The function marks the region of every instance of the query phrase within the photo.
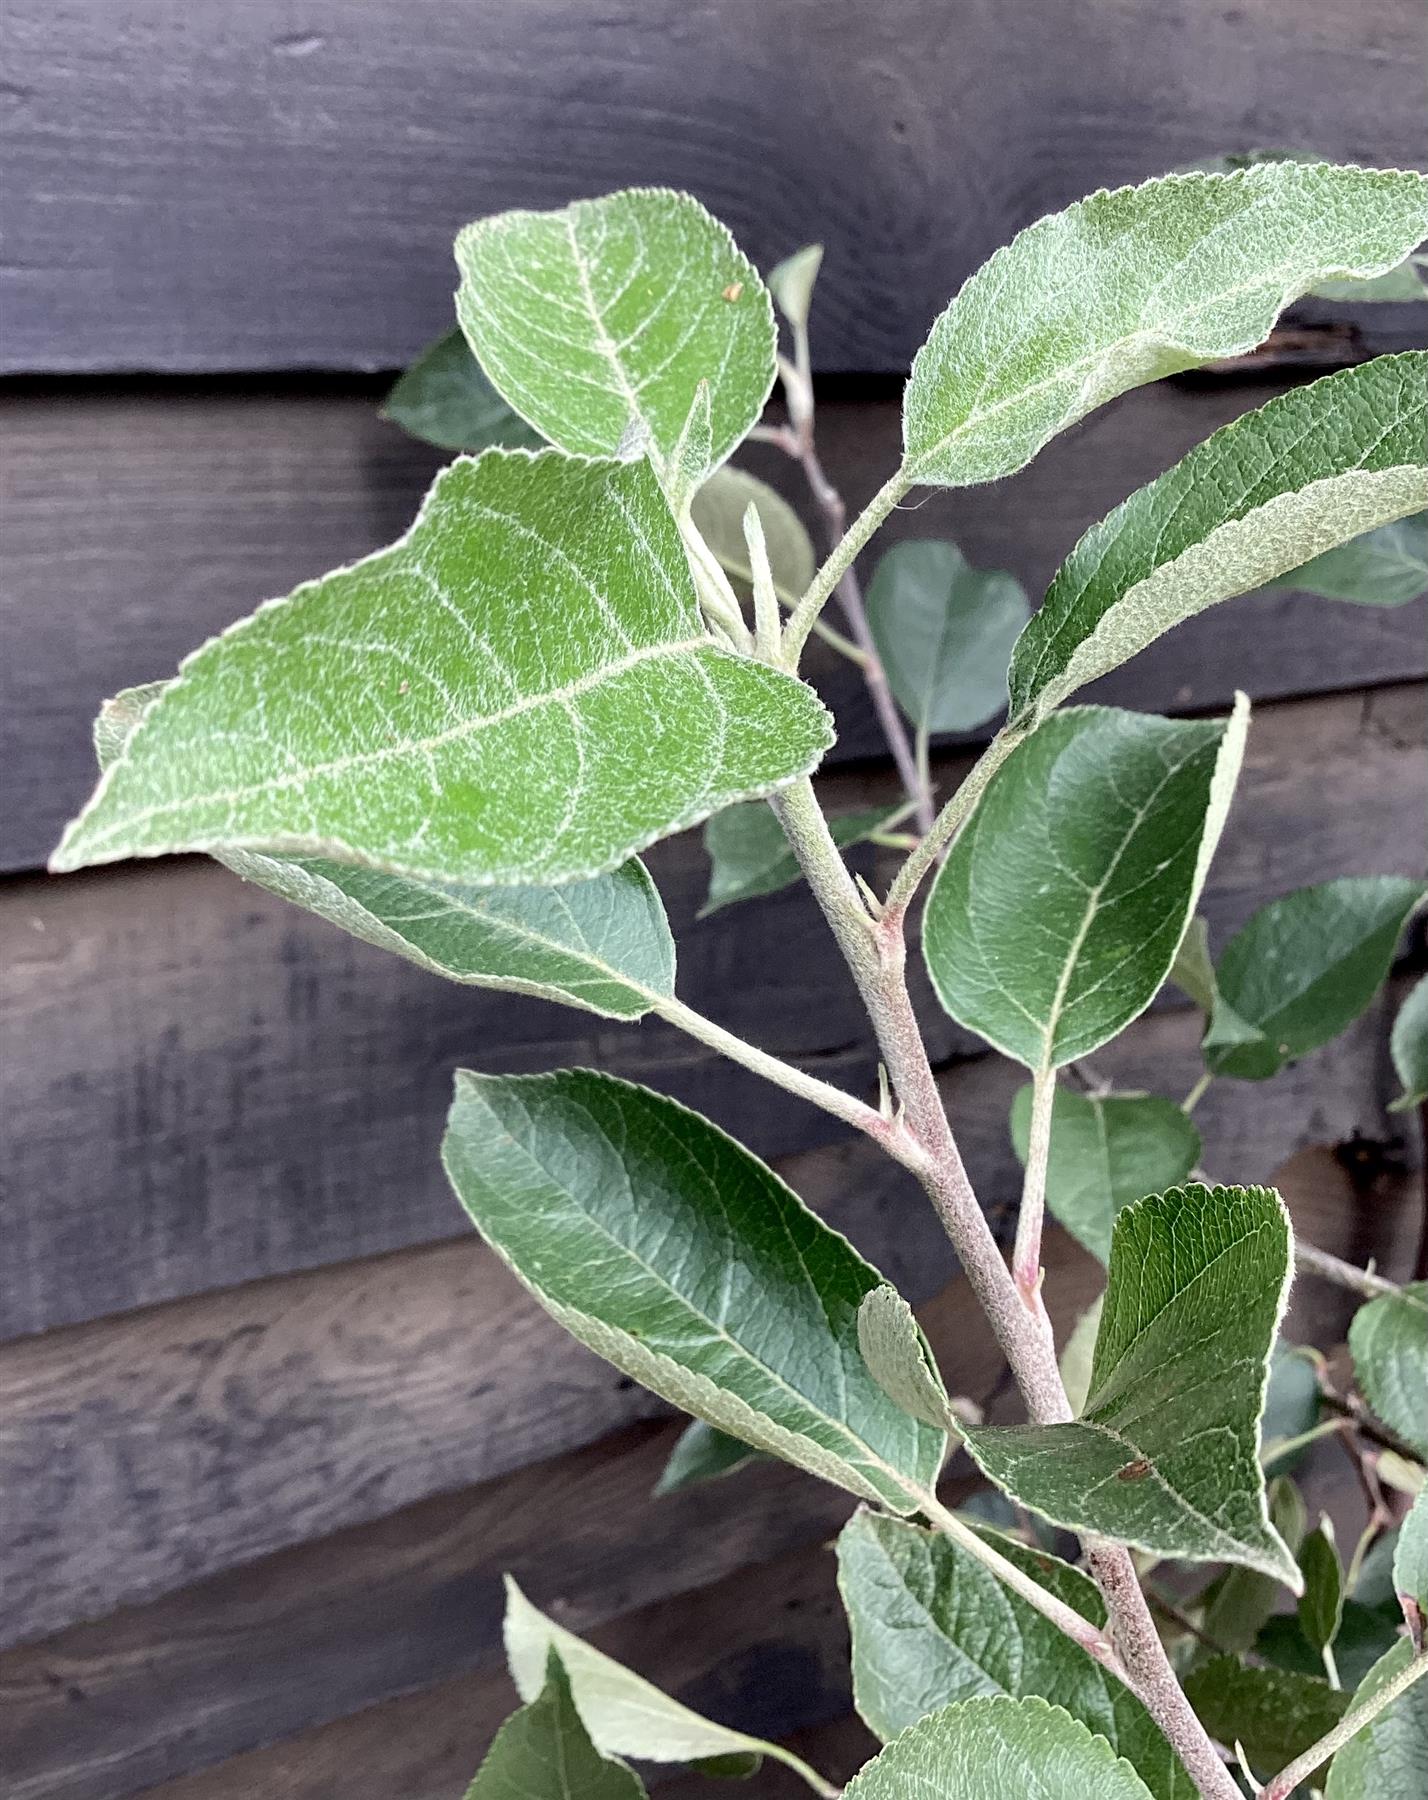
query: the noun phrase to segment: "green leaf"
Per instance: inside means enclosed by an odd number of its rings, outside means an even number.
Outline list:
[[[1285,588],[1365,605],[1399,606],[1420,597],[1428,588],[1428,513],[1419,513],[1378,528],[1322,554],[1268,584],[1273,587]]]
[[[1403,1617],[1395,1604],[1391,1616],[1348,1599],[1344,1604],[1340,1625],[1334,1641],[1333,1657],[1341,1688],[1352,1693],[1374,1665],[1399,1638]],[[1266,1621],[1252,1647],[1257,1658],[1293,1672],[1318,1677],[1326,1675],[1322,1653],[1314,1648],[1305,1636],[1296,1614],[1278,1613]]]
[[[1213,963],[1209,950],[1207,923],[1201,915],[1195,915],[1189,922],[1170,971],[1168,979],[1181,989],[1207,1016],[1213,1011],[1217,992]]]
[[[1167,630],[1214,604],[1247,591],[1372,528],[1420,510],[1428,499],[1428,352],[1410,352],[1341,371],[1286,393],[1224,427],[1087,532],[1062,566],[1011,656],[1010,715],[1017,722],[1047,712],[1083,685],[1128,661]]]
[[[1424,1768],[1428,1766],[1428,1682],[1419,1679],[1349,1740],[1333,1758],[1325,1790],[1325,1800],[1420,1800]],[[1413,1645],[1403,1638],[1372,1669],[1353,1698],[1356,1705],[1369,1700],[1413,1661]]]
[[[581,1007],[608,1017],[635,1019],[674,993],[675,946],[658,892],[638,858],[610,873],[560,888],[475,889],[440,885],[317,858],[280,859],[249,852],[230,852],[217,858],[237,874],[364,940],[444,977],[473,985],[514,991]],[[101,770],[117,758],[146,709],[167,684],[126,690],[105,703],[94,725]]]
[[[696,1484],[732,1473],[758,1459],[760,1453],[741,1441],[702,1422],[695,1418],[687,1426],[674,1446],[653,1491],[659,1497]]]
[[[1374,1299],[1359,1309],[1349,1327],[1349,1344],[1357,1382],[1376,1415],[1422,1457],[1428,1457],[1428,1282],[1416,1282],[1405,1285],[1397,1294]]]
[[[629,1755],[646,1761],[685,1763],[732,1756],[745,1759],[781,1754],[775,1746],[712,1721],[689,1709],[629,1669],[560,1626],[532,1605],[509,1574],[505,1579],[506,1597],[504,1640],[508,1664],[518,1692],[528,1701],[539,1688],[543,1671],[554,1654],[564,1667],[578,1713],[596,1748],[607,1756]]]
[[[1390,1049],[1395,1070],[1403,1087],[1403,1093],[1392,1104],[1391,1111],[1404,1110],[1428,1100],[1428,977],[1423,977],[1412,988],[1397,1014],[1392,1031]]]
[[[753,578],[743,526],[744,512],[752,502],[762,522],[776,593],[782,603],[791,608],[811,583],[816,571],[816,557],[810,538],[796,512],[775,490],[742,469],[727,465],[717,470],[695,495],[692,506],[693,520],[714,555],[746,599],[751,591]]]
[[[552,1655],[537,1677],[538,1692],[501,1726],[474,1781],[468,1787],[465,1800],[643,1800],[645,1786],[625,1764],[603,1757],[593,1745],[572,1699],[570,1684],[557,1656]]]
[[[1246,1079],[1267,1079],[1291,1061],[1331,1040],[1364,1011],[1387,976],[1397,941],[1409,915],[1425,896],[1424,883],[1414,879],[1386,876],[1345,878],[1295,891],[1262,907],[1225,947],[1217,971],[1222,1003],[1260,1035],[1254,1042],[1217,1048],[1207,1040],[1206,1062],[1216,1073]]]
[[[1262,1459],[1267,1467],[1274,1465],[1284,1469],[1292,1468],[1303,1453],[1302,1448],[1285,1457],[1281,1447],[1310,1430],[1318,1421],[1320,1409],[1320,1389],[1318,1375],[1312,1355],[1280,1338],[1274,1345],[1262,1427]]]
[[[1068,1336],[1059,1357],[1059,1366],[1069,1405],[1074,1413],[1081,1412],[1089,1392],[1096,1340],[1099,1330],[1104,1298],[1103,1293],[1080,1315]]]
[[[1326,278],[1377,275],[1393,267],[1428,234],[1428,179],[1415,173],[1271,163],[1229,175],[1183,174],[1092,196],[1027,228],[974,274],[938,320],[914,363],[904,405],[905,470],[914,481],[956,486],[997,479],[1023,466],[1056,434],[1123,391],[1211,360],[1247,352],[1263,341],[1283,307]]]
[[[821,244],[811,244],[800,249],[776,265],[768,274],[767,284],[779,309],[797,331],[806,329],[811,308],[812,296],[825,251]]]
[[[1032,1795],[1050,1800],[1146,1800],[1149,1790],[1128,1763],[1117,1757],[1110,1744],[1064,1710],[1037,1698],[1013,1699],[994,1697],[961,1701],[919,1720],[869,1762],[845,1789],[844,1800],[1007,1800],[1010,1794]]]
[[[1220,834],[1242,756],[1248,708],[1241,699],[1230,721],[1175,721],[1103,708],[1076,708],[1051,717],[1014,749],[995,775],[937,877],[927,906],[922,947],[932,981],[947,1012],[1005,1053],[1032,1068],[1056,1066],[1089,1054],[1118,1033],[1149,1004],[1171,968]]]
[[[1306,1536],[1297,1557],[1303,1581],[1303,1590],[1298,1603],[1298,1622],[1308,1642],[1320,1652],[1334,1643],[1342,1618],[1345,1597],[1343,1569],[1333,1534],[1332,1522],[1324,1515],[1317,1527]]]
[[[858,1341],[863,1360],[879,1387],[901,1410],[938,1430],[947,1431],[953,1423],[949,1402],[932,1353],[908,1303],[892,1285],[882,1285],[865,1295],[857,1316]]]
[[[1255,1667],[1231,1656],[1217,1656],[1189,1673],[1182,1685],[1208,1734],[1227,1745],[1241,1744],[1253,1768],[1265,1779],[1301,1755],[1337,1724],[1350,1704],[1350,1697],[1321,1679],[1276,1668]]]
[[[923,540],[898,543],[880,559],[868,590],[866,606],[873,636],[895,697],[913,723],[932,734],[970,730],[997,715],[1006,704],[1006,672],[1012,648],[1031,611],[1021,584],[1009,572],[972,569],[954,542]]]
[[[191,656],[151,706],[53,859],[56,869],[187,849],[323,856],[440,882],[475,885],[560,882],[605,872],[654,839],[698,821],[732,801],[769,791],[811,768],[832,739],[826,711],[796,679],[719,649],[704,632],[678,531],[650,470],[497,450],[442,472],[410,533],[390,548],[269,604]]]
[[[1292,1259],[1289,1217],[1272,1189],[1190,1186],[1141,1200],[1119,1213],[1113,1232],[1108,1281],[1089,1394],[1078,1420],[1063,1424],[967,1428],[964,1441],[985,1474],[1026,1507],[1069,1529],[1105,1536],[1157,1554],[1192,1561],[1220,1560],[1259,1569],[1299,1592],[1300,1572],[1268,1518],[1258,1450],[1269,1357],[1288,1287]]]
[[[465,226],[455,243],[460,278],[456,314],[471,348],[505,399],[546,438],[567,451],[595,457],[621,455],[636,434],[663,465],[680,439],[700,379],[710,381],[713,457],[721,462],[757,421],[774,381],[776,332],[769,295],[726,229],[689,195],[662,189],[631,189],[550,212],[510,211]]]
[[[1370,302],[1413,303],[1428,299],[1428,287],[1419,271],[1420,258],[1408,257],[1401,263],[1379,276],[1361,280],[1349,279],[1324,281],[1310,290],[1314,297],[1351,302]]]
[[[1203,1623],[1207,1638],[1228,1651],[1247,1651],[1255,1647],[1261,1630],[1279,1602],[1281,1583],[1277,1578],[1245,1567],[1229,1567],[1217,1578],[1206,1595]],[[1303,1502],[1292,1480],[1281,1476],[1268,1485],[1268,1511],[1271,1524],[1292,1554],[1298,1554],[1307,1521]]]
[[[854,1696],[859,1714],[884,1742],[940,1707],[980,1696],[1043,1697],[1094,1730],[1136,1769],[1157,1800],[1193,1800],[1196,1791],[1164,1737],[1138,1700],[1088,1654],[954,1542],[915,1526],[860,1509],[838,1539],[839,1586],[852,1631]],[[1105,1607],[1092,1580],[1059,1560],[988,1531],[987,1540],[1061,1600],[1098,1625],[1105,1625]]]
[[[866,1370],[857,1343],[857,1307],[882,1278],[764,1165],[705,1119],[650,1091],[587,1070],[534,1077],[482,1076],[460,1071],[442,1155],[454,1189],[481,1232],[546,1309],[576,1337],[646,1387],[706,1422],[868,1499],[908,1512],[938,1474],[944,1435],[910,1419],[889,1401]]]
[[[1424,1490],[1414,1502],[1400,1529],[1392,1563],[1393,1588],[1396,1596],[1415,1605],[1423,1617],[1428,1618],[1428,1490]]]
[[[736,902],[777,892],[801,880],[802,873],[775,814],[764,804],[753,803],[724,809],[705,826],[704,843],[712,865],[708,895],[698,917],[705,917]],[[827,820],[834,840],[841,848],[850,848],[890,825],[899,813],[884,806],[831,814]]]
[[[1054,1097],[1045,1202],[1056,1219],[1089,1251],[1104,1263],[1109,1255],[1114,1219],[1122,1208],[1136,1200],[1178,1185],[1188,1177],[1201,1157],[1201,1137],[1192,1122],[1175,1103],[1162,1097],[1141,1095],[1087,1095],[1059,1086]],[[1032,1089],[1029,1083],[1016,1093],[1011,1112],[1011,1136],[1018,1158],[1025,1163],[1029,1135]]]
[[[476,452],[492,447],[537,448],[543,440],[502,398],[483,373],[459,328],[454,328],[426,346],[392,388],[382,409],[383,414],[415,437],[449,450]]]

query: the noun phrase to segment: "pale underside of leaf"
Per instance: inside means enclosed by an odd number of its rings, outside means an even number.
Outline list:
[[[903,1411],[939,1430],[947,1430],[951,1417],[949,1402],[928,1347],[907,1301],[890,1284],[873,1289],[863,1300],[858,1313],[858,1341],[864,1361],[880,1387]]]
[[[606,1759],[592,1742],[576,1707],[567,1675],[557,1655],[552,1655],[526,1705],[508,1718],[497,1732],[481,1768],[467,1790],[465,1800],[645,1800],[645,1788],[632,1769],[618,1759]]]

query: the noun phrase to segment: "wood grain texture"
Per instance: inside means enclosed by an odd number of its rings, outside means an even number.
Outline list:
[[[89,727],[101,701],[122,687],[168,674],[185,654],[263,600],[394,539],[407,525],[440,459],[376,417],[379,388],[309,387],[54,388],[32,383],[0,400],[8,453],[0,470],[0,508],[7,523],[0,652],[6,703],[0,710],[0,759],[7,770],[7,803],[0,824],[0,869],[40,867],[95,781]],[[1283,389],[1257,383],[1190,388],[1172,383],[1134,393],[1057,441],[1028,469],[1006,482],[954,494],[929,493],[895,514],[886,538],[955,535],[977,564],[1012,568],[1035,601],[1082,530],[1224,422]],[[1258,700],[1428,674],[1428,605],[1378,610],[1274,591],[1214,609],[1175,632],[1092,690],[1096,697],[1154,712],[1222,706],[1240,686]],[[897,400],[844,384],[819,413],[825,460],[854,508],[869,498],[899,457],[900,430]],[[856,670],[815,645],[808,667],[839,720],[833,764],[886,754]],[[743,459],[803,505],[790,462],[768,447],[750,446]]]
[[[687,187],[724,217],[762,267],[813,237],[828,245],[815,341],[821,365],[836,369],[904,368],[935,314],[972,269],[1025,223],[1097,187],[1141,179],[1204,154],[1262,143],[1306,144],[1357,161],[1400,163],[1422,157],[1422,31],[1415,0],[1255,0],[1208,10],[1189,1],[1065,0],[1052,47],[1041,0],[890,0],[620,0],[595,12],[558,0],[250,0],[241,8],[163,0],[9,0],[7,65],[9,179],[1,292],[8,370],[394,368],[450,320],[451,239],[466,219],[514,205],[546,207],[635,182]],[[1397,325],[1379,309],[1371,328],[1385,334]]]

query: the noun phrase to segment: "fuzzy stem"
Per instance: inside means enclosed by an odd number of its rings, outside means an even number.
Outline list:
[[[904,915],[920,883],[949,848],[971,814],[993,775],[1025,734],[1003,727],[944,806],[916,849],[907,858],[894,881],[886,900],[886,910],[900,920]]]
[[[790,661],[796,661],[820,612],[858,555],[912,485],[900,468],[873,497],[851,526],[816,574],[813,583],[793,610],[785,630],[786,655]]]
[[[1398,1284],[1356,1266],[1301,1240],[1295,1240],[1295,1264],[1299,1272],[1318,1276],[1369,1298],[1398,1295],[1401,1291]]]
[[[1421,1654],[1414,1657],[1368,1700],[1349,1709],[1337,1724],[1314,1745],[1274,1777],[1261,1791],[1260,1800],[1283,1800],[1348,1741],[1381,1713],[1395,1700],[1428,1672],[1428,1654]]]
[[[1192,1113],[1214,1079],[1213,1071],[1205,1071],[1195,1082],[1181,1103],[1181,1110],[1187,1116]]]

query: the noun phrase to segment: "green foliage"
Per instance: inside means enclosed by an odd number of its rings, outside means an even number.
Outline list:
[[[572,1698],[570,1684],[558,1656],[552,1653],[537,1685],[539,1691],[501,1726],[482,1766],[466,1793],[466,1800],[642,1800],[646,1789],[625,1763],[602,1756],[590,1739]]]
[[[795,252],[774,267],[768,274],[768,287],[780,311],[796,330],[805,330],[809,318],[814,288],[821,266],[824,252],[822,244],[811,244]]]
[[[726,808],[707,823],[703,838],[711,864],[709,892],[698,916],[705,917],[733,903],[781,891],[802,879],[797,860],[777,819],[767,806],[755,802]],[[850,848],[891,827],[902,810],[882,806],[829,815],[828,824],[835,843],[841,848]]]
[[[1401,1528],[1393,1557],[1392,1574],[1395,1594],[1414,1603],[1424,1618],[1428,1620],[1428,1489],[1424,1489],[1414,1502]]]
[[[1428,976],[1415,984],[1399,1011],[1391,1034],[1391,1056],[1404,1091],[1390,1110],[1402,1110],[1428,1100]]]
[[[753,503],[761,521],[777,598],[790,608],[813,580],[816,564],[814,548],[796,512],[773,488],[741,469],[727,465],[717,470],[699,489],[692,502],[693,522],[743,598],[751,593],[753,577],[743,525],[746,508]]]
[[[1349,1328],[1349,1343],[1357,1379],[1375,1414],[1420,1456],[1428,1460],[1428,1282],[1414,1282],[1394,1294],[1378,1297],[1359,1309]]]
[[[1332,1523],[1326,1515],[1304,1540],[1297,1556],[1304,1586],[1298,1604],[1298,1622],[1308,1642],[1320,1653],[1332,1646],[1340,1628],[1345,1600],[1344,1574],[1334,1537]]]
[[[1229,1656],[1216,1657],[1190,1673],[1184,1687],[1206,1729],[1224,1744],[1241,1743],[1254,1771],[1267,1776],[1305,1752],[1337,1723],[1349,1706],[1351,1696],[1334,1688],[1324,1679],[1275,1668],[1260,1667]]]
[[[1325,1800],[1416,1800],[1421,1793],[1423,1772],[1428,1765],[1428,1683],[1420,1679],[1349,1740],[1333,1759],[1325,1789]],[[1414,1658],[1413,1646],[1405,1639],[1396,1644],[1372,1669],[1355,1696],[1356,1705],[1370,1699],[1407,1668]]]
[[[935,1361],[906,1300],[889,1284],[868,1292],[860,1305],[857,1323],[859,1347],[866,1366],[881,1389],[901,1410],[938,1430],[948,1430],[953,1423],[950,1406]]]
[[[453,328],[428,345],[392,388],[383,409],[385,416],[414,436],[442,448],[475,453],[493,447],[538,448],[544,440],[504,400],[482,371],[459,328]]]
[[[745,1443],[697,1419],[693,1419],[680,1435],[653,1490],[656,1495],[665,1495],[736,1471],[757,1460],[760,1454]]]
[[[1328,550],[1268,584],[1363,605],[1400,606],[1420,597],[1428,588],[1428,513],[1420,513],[1370,531],[1336,549]]]

